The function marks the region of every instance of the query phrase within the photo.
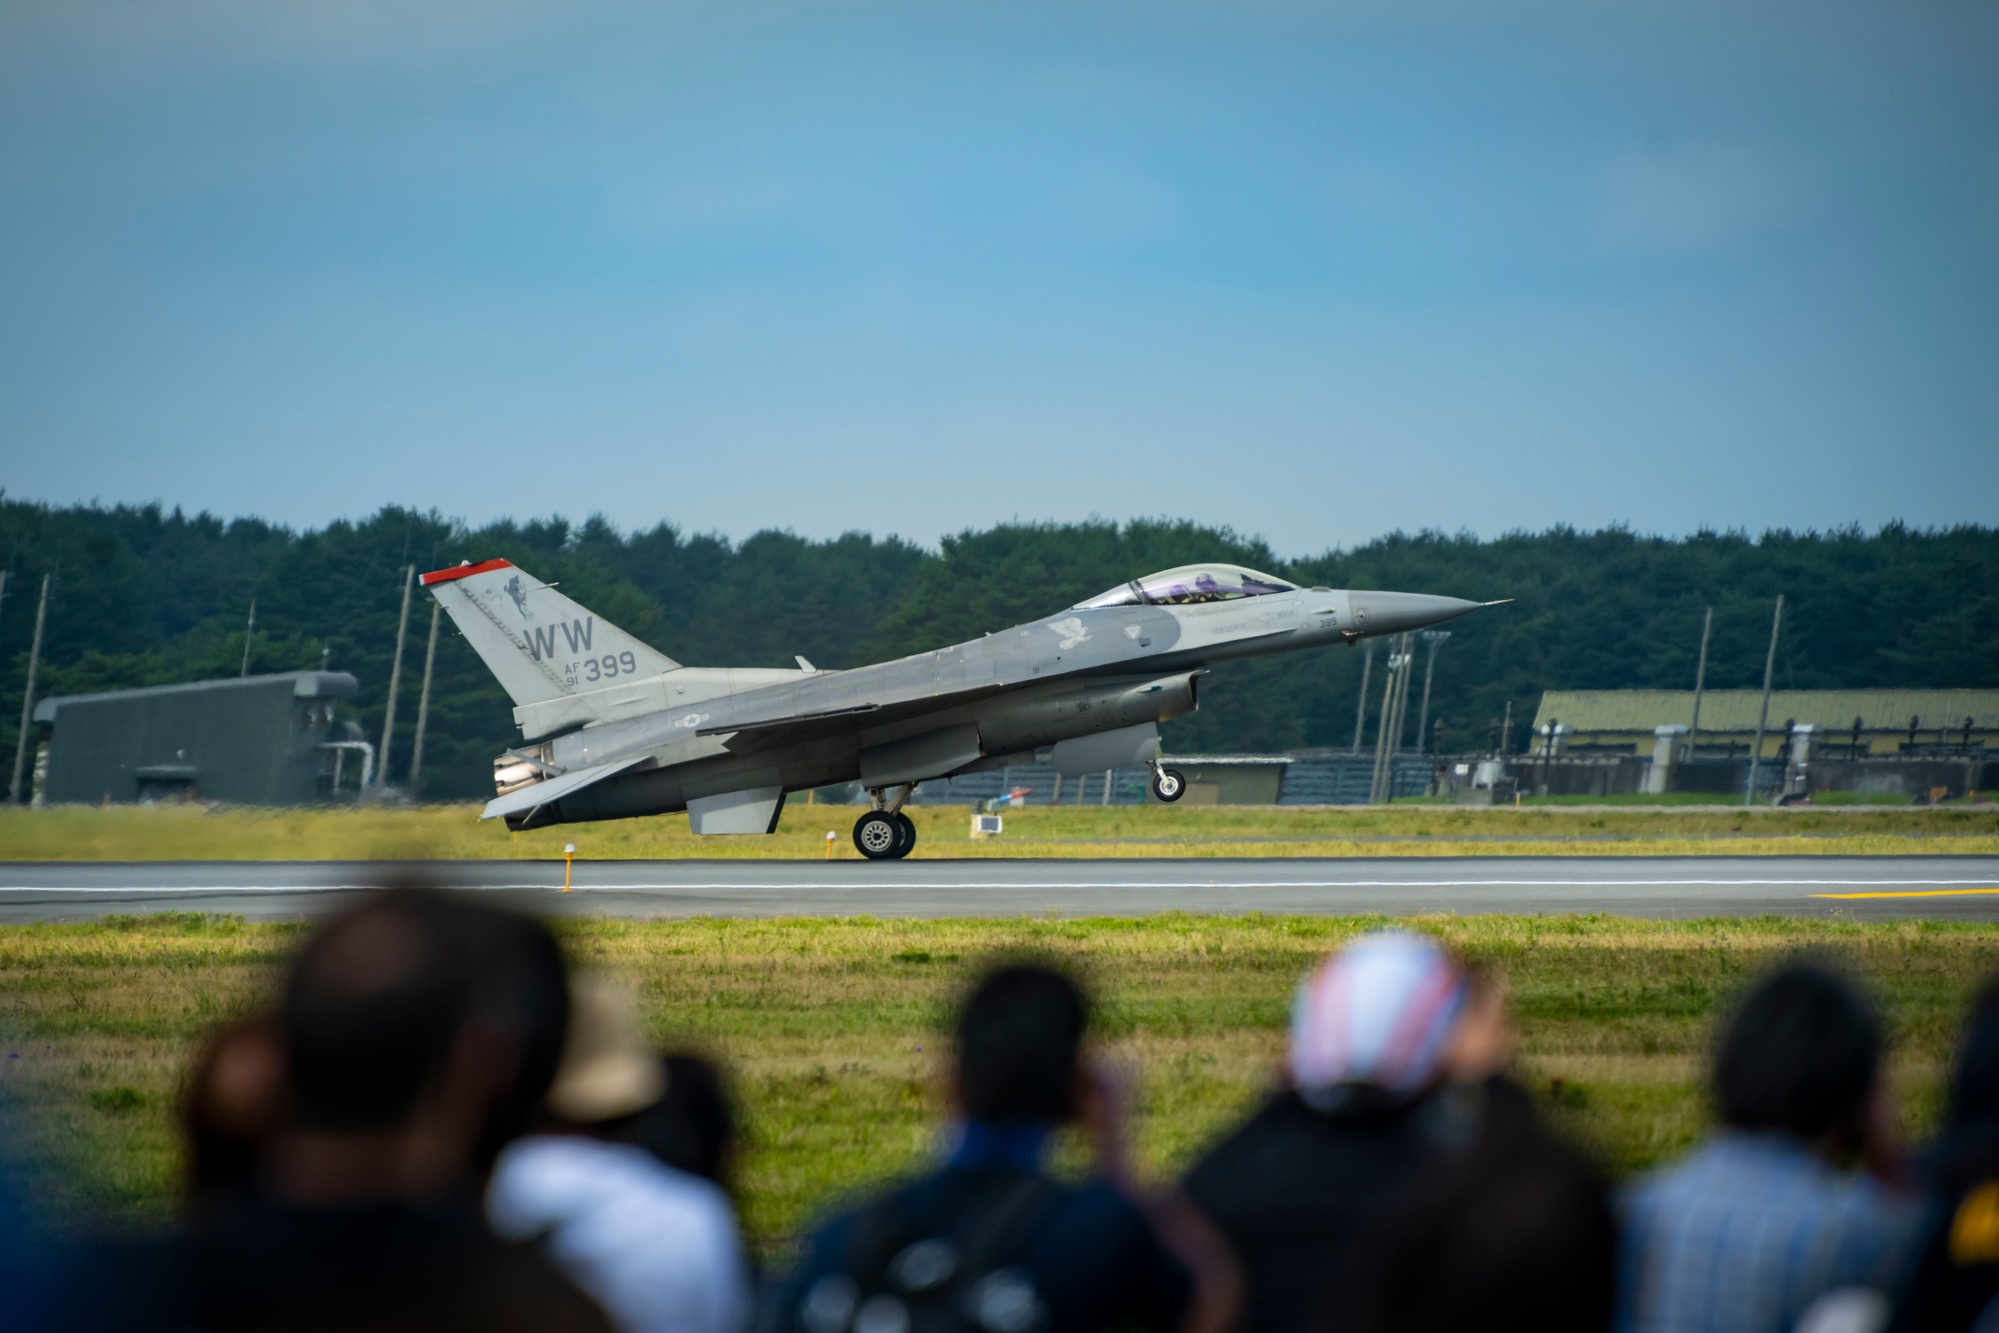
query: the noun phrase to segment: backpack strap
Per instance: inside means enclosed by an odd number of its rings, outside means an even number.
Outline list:
[[[957,1252],[956,1275],[980,1275],[1021,1260],[1034,1233],[1064,1194],[1061,1184],[1038,1172],[979,1172],[969,1178],[946,1182],[954,1187],[921,1202],[909,1186],[880,1196],[861,1209],[841,1268],[866,1292],[886,1289],[889,1265],[910,1243],[933,1237],[949,1240]]]
[[[923,1237],[928,1209],[918,1207],[912,1186],[886,1192],[865,1204],[858,1214],[846,1254],[840,1268],[857,1283],[862,1292],[878,1291],[884,1287],[889,1264],[907,1245]]]
[[[987,1197],[966,1221],[960,1241],[959,1273],[964,1276],[981,1275],[1022,1260],[1035,1233],[1065,1193],[1061,1185],[1041,1173],[1025,1173]]]

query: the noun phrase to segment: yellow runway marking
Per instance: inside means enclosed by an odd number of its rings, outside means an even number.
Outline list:
[[[1824,893],[1811,895],[1816,898],[1827,899],[1880,899],[1999,894],[1999,887],[1982,887],[1980,888],[1942,889],[1907,891],[1840,893]]]

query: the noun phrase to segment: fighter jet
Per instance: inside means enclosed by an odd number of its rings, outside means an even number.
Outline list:
[[[513,699],[523,743],[494,760],[497,795],[483,811],[517,829],[687,811],[696,835],[773,833],[788,793],[858,780],[871,804],[852,829],[855,846],[869,860],[906,857],[916,844],[915,827],[902,808],[918,782],[1004,766],[1051,746],[1055,770],[1068,777],[1139,763],[1150,766],[1152,794],[1169,803],[1185,792],[1183,775],[1160,762],[1159,724],[1195,711],[1198,679],[1218,662],[1405,632],[1460,617],[1484,603],[1427,594],[1304,588],[1254,570],[1223,563],[1188,565],[1132,580],[1058,613],[938,650],[847,670],[820,670],[800,656],[796,670],[681,666],[502,558],[431,572],[421,579]]]

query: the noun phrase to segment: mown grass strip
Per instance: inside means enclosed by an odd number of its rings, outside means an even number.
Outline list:
[[[1911,854],[1999,854],[1999,807],[1781,810],[1395,807],[1033,807],[1007,812],[1005,837],[972,840],[967,807],[911,807],[920,832],[916,857],[1357,856]],[[481,822],[477,805],[266,810],[183,807],[0,809],[0,861],[454,859],[558,859],[571,841],[584,859],[733,858],[858,859],[848,837],[858,809],[793,802],[772,837],[695,838],[680,815],[510,833],[498,822]]]
[[[1162,915],[1137,919],[563,921],[556,925],[574,959],[627,977],[656,1040],[708,1050],[731,1065],[749,1121],[741,1184],[748,1222],[760,1245],[774,1247],[843,1191],[918,1162],[933,1143],[941,1028],[958,987],[983,960],[1018,950],[1056,954],[1088,978],[1098,997],[1105,1049],[1138,1070],[1137,1148],[1148,1171],[1174,1171],[1271,1085],[1293,986],[1314,959],[1381,918]],[[1438,917],[1415,921],[1504,979],[1520,1029],[1519,1069],[1561,1119],[1625,1173],[1680,1153],[1706,1124],[1700,1077],[1711,1024],[1731,993],[1770,960],[1803,949],[1837,956],[1867,979],[1885,1009],[1893,1042],[1891,1070],[1911,1133],[1933,1124],[1953,1035],[1970,992],[1999,966],[1999,927],[1939,922],[1866,923],[1769,918],[1671,923],[1599,917]],[[170,1113],[188,1050],[207,1027],[264,999],[300,928],[181,913],[79,925],[0,927],[0,1075],[30,1159],[50,1166],[45,1185],[68,1215],[161,1216],[169,1206],[176,1165]]]

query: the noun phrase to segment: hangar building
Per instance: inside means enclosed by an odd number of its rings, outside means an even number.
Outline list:
[[[1804,798],[1815,792],[1853,792],[1933,798],[1990,790],[1999,778],[1999,690],[1942,690],[1772,691],[1760,754],[1753,769],[1757,797]],[[1549,691],[1542,698],[1528,752],[1510,763],[1523,791],[1545,795],[1693,792],[1741,795],[1749,784],[1762,696],[1756,689],[1703,692],[1696,733],[1692,691],[1623,690],[1619,691]]]
[[[343,672],[299,671],[44,699],[33,713],[47,740],[37,763],[36,803],[118,804],[196,797],[246,804],[293,805],[331,799],[348,750],[361,751],[357,768],[370,766],[372,751],[352,722],[335,722],[335,702],[357,696],[356,677]]]
[[[1785,753],[1794,727],[1810,726],[1818,753],[1844,759],[1959,756],[1999,743],[1999,690],[1882,690],[1772,691],[1762,757],[1767,760]],[[1652,755],[1661,727],[1692,728],[1693,691],[1605,690],[1601,691],[1550,691],[1544,694],[1534,721],[1534,752]],[[1682,759],[1747,758],[1754,739],[1763,696],[1758,689],[1704,691],[1700,700],[1699,732],[1690,755],[1680,741]]]

